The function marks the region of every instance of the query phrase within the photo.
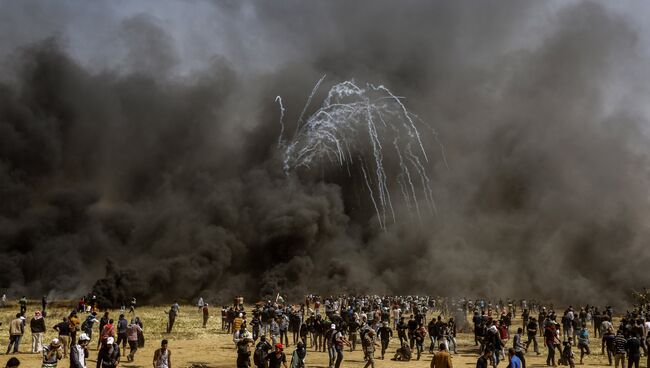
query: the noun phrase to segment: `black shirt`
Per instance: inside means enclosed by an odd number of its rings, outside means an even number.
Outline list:
[[[58,331],[59,336],[68,336],[70,335],[70,331],[69,324],[66,322],[61,322],[55,326],[54,329]]]
[[[270,353],[266,358],[269,362],[268,368],[281,368],[282,364],[282,363],[286,363],[286,357],[285,353],[281,353],[280,357],[276,356],[275,352]]]
[[[477,361],[476,368],[488,368],[488,359],[483,355],[479,357],[479,358]]]

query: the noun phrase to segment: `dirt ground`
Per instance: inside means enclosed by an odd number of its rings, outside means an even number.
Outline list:
[[[208,368],[235,367],[236,353],[231,335],[221,331],[220,308],[211,309],[211,316],[206,329],[202,329],[202,317],[197,307],[188,305],[183,305],[172,333],[166,335],[165,330],[167,318],[165,312],[169,306],[151,306],[139,308],[135,313],[143,320],[146,342],[145,347],[138,350],[134,362],[119,364],[125,368],[151,367],[153,354],[163,338],[169,339],[169,348],[172,352],[172,367],[177,368],[185,367]],[[457,340],[459,345],[458,354],[453,356],[453,364],[457,367],[474,367],[478,356],[471,333],[460,333]],[[420,361],[398,362],[388,360],[388,355],[394,353],[399,343],[398,338],[392,338],[386,360],[379,360],[379,349],[375,355],[375,367],[401,367],[406,368],[429,367],[431,355],[425,352]],[[0,309],[0,332],[0,368],[4,366],[10,355],[4,355],[8,342],[8,324],[19,309],[15,306]],[[41,355],[31,353],[31,336],[28,325],[27,330],[21,342],[20,353],[16,355],[20,360],[22,368],[37,368],[41,366]],[[57,333],[51,328],[70,312],[70,308],[52,307],[45,322],[48,330],[43,341],[49,342]],[[607,357],[600,354],[600,340],[594,338],[592,333],[591,344],[592,355],[585,358],[585,365],[592,367],[607,366]],[[306,360],[308,367],[328,368],[328,353],[316,352],[309,348]],[[356,351],[345,353],[342,367],[364,367],[363,354],[358,346]],[[546,348],[540,347],[541,355],[536,356],[531,347],[526,356],[527,367],[545,367]],[[95,367],[97,354],[96,345],[96,326],[90,346],[90,357],[87,362],[88,367]],[[285,351],[289,363],[293,347],[292,343]],[[31,318],[36,306],[30,305],[26,314]],[[117,320],[119,311],[110,311],[111,317]],[[70,363],[66,360],[59,363],[59,367],[68,367]],[[641,366],[646,367],[646,358],[642,357]],[[516,318],[514,325],[519,326],[522,322]],[[579,360],[579,353],[576,348],[576,365]],[[499,366],[505,368],[507,364],[502,362]]]

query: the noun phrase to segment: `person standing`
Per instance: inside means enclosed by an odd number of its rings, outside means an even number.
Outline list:
[[[67,317],[63,317],[62,321],[52,328],[58,332],[58,338],[63,348],[63,358],[68,358],[68,349],[70,345],[70,336],[69,323]]]
[[[203,326],[201,327],[206,328],[209,317],[209,314],[208,303],[204,303],[204,304],[202,307],[203,325]]]
[[[78,317],[77,318],[77,313],[76,311],[72,311],[68,317],[69,328],[70,330],[70,335],[71,345],[75,345],[76,344],[76,340],[77,332],[79,331],[80,321]]]
[[[168,341],[165,339],[161,341],[161,347],[154,352],[153,363],[153,368],[172,368],[171,359],[171,352],[168,348]]]
[[[44,318],[42,316],[40,311],[36,311],[34,317],[30,321],[30,328],[32,336],[32,353],[41,353],[43,348],[42,340],[46,329],[45,324]]]
[[[108,324],[110,320],[109,316],[109,312],[106,311],[101,319],[100,318],[99,325],[99,334],[100,338],[98,340],[97,347],[98,351],[100,347],[102,342],[102,336],[104,329],[104,327]]]
[[[48,301],[46,296],[44,294],[41,301],[42,306],[42,310],[43,314],[46,314],[46,308],[48,304]]]
[[[43,353],[42,368],[57,368],[58,362],[63,356],[61,353],[61,344],[59,338],[54,338],[51,343],[43,348]]]
[[[90,339],[84,332],[79,337],[79,341],[72,346],[70,352],[70,368],[87,368],[86,359],[88,355],[87,347]]]
[[[13,352],[14,354],[19,352],[19,345],[22,337],[24,333],[24,326],[22,316],[20,313],[16,314],[16,318],[11,321],[9,326],[9,330],[10,336],[6,354],[9,354],[13,346]]]

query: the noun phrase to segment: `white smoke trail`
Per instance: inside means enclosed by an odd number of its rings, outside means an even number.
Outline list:
[[[363,88],[351,81],[345,81],[332,86],[321,106],[304,121],[304,117],[325,75],[315,85],[298,120],[295,135],[284,145],[280,145],[283,150],[283,168],[287,174],[301,167],[310,168],[325,161],[346,169],[350,175],[357,156],[360,163],[360,168],[381,227],[385,229],[388,218],[397,221],[391,192],[398,189],[408,210],[415,208],[417,217],[421,219],[421,207],[418,201],[418,193],[431,211],[436,212],[431,183],[426,166],[429,160],[416,124],[426,125],[418,116],[409,112],[399,97],[382,85],[376,86],[368,84]],[[395,158],[384,151],[385,145],[392,145],[395,151]],[[280,96],[275,99],[280,105],[282,121],[284,115],[284,108]],[[419,186],[413,182],[413,173],[419,178]],[[415,154],[411,147],[415,142],[419,148]],[[284,121],[280,133],[284,135]]]

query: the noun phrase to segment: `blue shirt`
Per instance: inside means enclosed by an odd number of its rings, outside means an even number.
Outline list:
[[[522,368],[522,364],[521,360],[517,356],[513,356],[511,359],[511,368]]]

